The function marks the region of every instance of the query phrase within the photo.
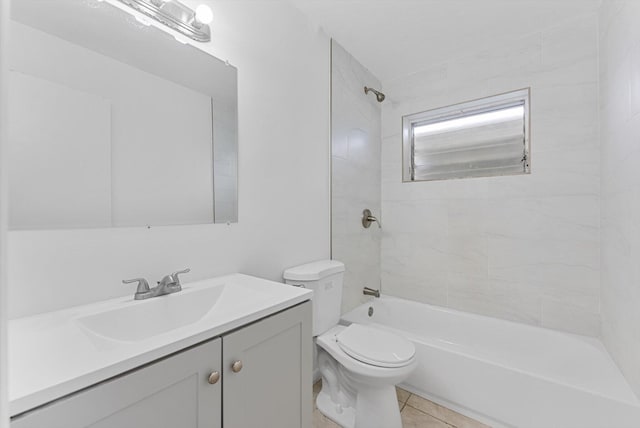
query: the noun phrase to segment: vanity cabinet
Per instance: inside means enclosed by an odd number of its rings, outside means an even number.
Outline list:
[[[208,382],[209,374],[221,368],[222,339],[218,338],[163,359],[44,406],[12,420],[11,428],[148,428],[172,427],[220,428],[222,389],[220,382],[211,386]]]
[[[311,302],[307,302],[299,306],[236,331],[223,337],[223,427],[230,428],[310,428],[311,421],[312,389],[312,366]]]
[[[311,428],[311,357],[312,350],[310,302],[306,302],[134,370],[28,412],[13,419],[10,428],[256,428]]]

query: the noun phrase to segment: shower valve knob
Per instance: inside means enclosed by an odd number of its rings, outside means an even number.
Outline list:
[[[369,228],[374,221],[378,224],[378,228],[381,228],[381,224],[379,220],[375,217],[373,216],[371,211],[368,209],[363,210],[362,224],[364,228]]]

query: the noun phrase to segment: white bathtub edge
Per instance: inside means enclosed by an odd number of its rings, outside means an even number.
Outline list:
[[[636,396],[630,397],[613,396],[601,391],[566,382],[564,378],[554,378],[538,372],[524,370],[516,365],[506,364],[481,357],[477,354],[461,352],[454,348],[444,346],[437,341],[430,340],[428,336],[423,337],[413,331],[404,331],[398,326],[387,325],[385,319],[367,318],[367,307],[390,304],[395,307],[394,302],[407,302],[420,311],[432,309],[438,313],[452,315],[462,315],[468,320],[490,319],[522,328],[533,331],[539,329],[582,341],[595,346],[593,351],[608,353],[606,349],[597,339],[489,317],[407,300],[391,296],[384,296],[380,299],[365,303],[342,315],[341,323],[346,324],[353,322],[371,323],[405,336],[418,346],[422,345],[440,354],[428,354],[436,358],[436,368],[448,368],[449,362],[445,363],[437,355],[448,355],[462,362],[462,367],[466,367],[468,379],[473,379],[479,374],[486,373],[484,369],[469,367],[464,361],[473,361],[483,364],[493,375],[496,370],[504,370],[498,377],[491,375],[489,379],[476,379],[479,385],[492,385],[495,379],[502,379],[504,383],[501,391],[525,391],[541,397],[546,410],[535,416],[550,415],[551,419],[543,420],[536,417],[537,425],[528,424],[526,419],[522,420],[523,411],[529,412],[531,410],[516,410],[506,411],[494,408],[490,405],[485,408],[486,402],[476,401],[473,407],[465,407],[475,399],[468,395],[459,402],[449,401],[452,397],[446,395],[440,396],[438,391],[443,390],[437,386],[430,392],[426,391],[427,385],[422,383],[435,381],[434,385],[448,385],[450,380],[439,376],[443,371],[419,375],[422,379],[416,383],[408,380],[399,386],[416,395],[425,398],[452,410],[496,428],[513,428],[517,426],[539,427],[540,421],[556,428],[571,426],[573,418],[577,415],[574,410],[555,413],[555,408],[556,398],[544,400],[552,396],[567,397],[568,409],[582,402],[592,411],[583,414],[574,421],[581,420],[581,427],[602,427],[603,417],[610,415],[612,410],[619,416],[612,418],[620,423],[620,427],[640,427],[640,406]],[[453,383],[462,390],[468,391],[464,384],[465,380],[458,379]],[[497,397],[509,401],[511,395],[498,393]],[[392,315],[395,320],[404,318],[402,317],[395,318],[396,312],[386,310],[386,316]],[[403,308],[414,317],[420,317],[420,312],[416,315],[407,307]],[[518,406],[509,406],[508,409],[518,409]],[[523,379],[527,380],[522,384],[517,384]],[[454,373],[461,373],[454,368]],[[553,420],[560,424],[555,426]],[[548,388],[547,393],[543,388]]]

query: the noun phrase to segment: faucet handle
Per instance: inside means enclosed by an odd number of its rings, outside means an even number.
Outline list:
[[[179,277],[178,275],[190,272],[190,268],[186,268],[186,269],[174,272],[172,274],[173,279],[176,285],[181,285],[180,282]]]
[[[369,228],[373,222],[377,223],[379,229],[381,229],[381,222],[376,217],[372,215],[371,211],[368,209],[363,210],[362,224],[364,228]]]
[[[123,285],[124,284],[128,284],[138,282],[136,294],[140,294],[149,292],[150,290],[149,285],[146,279],[142,278],[134,278],[136,279],[122,280]]]

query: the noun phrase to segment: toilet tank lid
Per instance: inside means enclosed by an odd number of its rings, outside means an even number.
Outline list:
[[[283,276],[284,280],[309,281],[313,281],[321,279],[334,274],[344,272],[345,268],[344,263],[334,260],[322,260],[290,268],[284,271]]]

